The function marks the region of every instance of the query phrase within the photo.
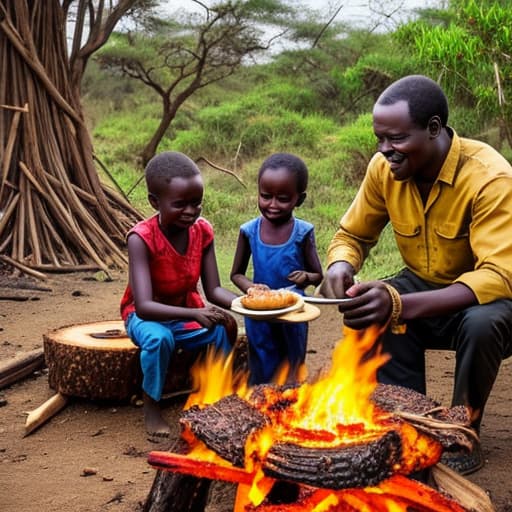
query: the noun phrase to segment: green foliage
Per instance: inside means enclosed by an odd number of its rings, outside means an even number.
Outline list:
[[[417,52],[418,58],[429,68],[432,75],[437,76],[450,96],[468,107],[477,108],[484,120],[494,117],[500,118],[504,124],[508,124],[510,133],[512,109],[509,105],[512,94],[512,62],[510,58],[512,50],[512,12],[509,6],[499,1],[472,0],[468,1],[454,0],[451,4],[451,17],[447,17],[447,23],[440,25],[423,20],[403,26],[396,34],[397,41],[407,45]]]
[[[157,150],[180,150],[196,159],[202,155],[220,166],[232,170],[244,183],[245,187],[232,176],[201,162],[200,166],[205,183],[204,214],[213,224],[216,232],[216,248],[223,284],[229,285],[229,275],[240,224],[258,215],[256,175],[262,160],[274,151],[290,151],[302,156],[311,171],[306,201],[294,214],[314,223],[319,255],[324,262],[327,248],[343,214],[351,203],[376,146],[372,126],[371,109],[376,98],[390,82],[406,74],[423,73],[440,79],[450,98],[450,123],[463,136],[480,135],[491,142],[500,142],[500,133],[493,121],[491,105],[496,102],[496,87],[489,69],[489,48],[471,40],[474,36],[467,18],[463,26],[460,11],[467,4],[468,12],[475,8],[476,2],[462,2],[457,11],[430,11],[422,15],[421,22],[413,22],[391,34],[370,34],[364,31],[350,31],[340,26],[326,32],[315,48],[301,47],[281,53],[271,62],[241,66],[234,75],[199,91],[181,108]],[[161,108],[156,101],[157,95],[133,84],[129,89],[119,75],[107,81],[96,66],[84,85],[86,107],[92,121],[95,151],[125,192],[130,191],[130,199],[148,216],[151,212],[136,155],[158,124]],[[391,228],[387,227],[377,245],[371,252],[360,274],[361,279],[380,278],[391,274],[402,266]],[[303,24],[295,36],[311,40],[317,27]],[[504,146],[504,154],[512,156],[510,146]],[[500,73],[508,70],[500,60]],[[464,58],[456,57],[459,50],[464,53]],[[438,27],[445,26],[447,37]],[[506,39],[506,29],[500,37]]]

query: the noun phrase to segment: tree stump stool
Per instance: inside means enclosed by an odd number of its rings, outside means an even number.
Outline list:
[[[73,325],[57,329],[43,336],[45,360],[48,367],[49,387],[65,395],[89,399],[128,400],[141,392],[142,373],[140,367],[140,349],[127,337],[122,319]],[[200,352],[201,351],[176,350],[170,363],[163,395],[186,393],[190,391],[192,385],[190,369]],[[243,366],[246,354],[243,342],[237,352],[238,366]]]

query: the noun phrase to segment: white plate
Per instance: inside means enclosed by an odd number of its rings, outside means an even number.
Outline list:
[[[337,305],[354,300],[351,298],[328,298],[312,296],[304,296],[303,298],[304,302],[314,304]]]
[[[241,296],[234,299],[231,305],[231,310],[242,315],[257,319],[268,319],[277,317],[285,314],[291,312],[299,310],[304,307],[304,301],[302,296],[296,294],[298,297],[297,301],[294,305],[284,308],[277,309],[271,310],[259,310],[249,309],[242,306],[241,301]]]

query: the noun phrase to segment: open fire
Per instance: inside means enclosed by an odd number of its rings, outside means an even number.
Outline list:
[[[345,330],[343,340],[334,348],[331,365],[315,378],[295,386],[286,386],[286,371],[282,373],[275,384],[248,388],[245,375],[233,375],[231,359],[221,360],[209,354],[204,362],[193,370],[197,391],[191,394],[182,414],[182,437],[188,444],[189,450],[185,455],[166,452],[150,452],[149,461],[154,467],[211,479],[224,480],[239,483],[234,512],[321,512],[368,511],[405,512],[412,510],[438,512],[446,511],[459,512],[467,510],[455,501],[407,476],[436,464],[447,445],[456,442],[469,443],[462,425],[459,433],[453,434],[453,418],[462,423],[470,420],[466,410],[451,411],[437,407],[442,419],[427,418],[426,410],[416,415],[416,394],[412,391],[412,412],[397,412],[382,405],[397,392],[397,386],[379,387],[376,378],[377,369],[388,359],[375,344],[380,332],[376,328],[363,331]],[[433,410],[428,398],[424,397],[426,408]],[[376,399],[379,389],[385,400]]]

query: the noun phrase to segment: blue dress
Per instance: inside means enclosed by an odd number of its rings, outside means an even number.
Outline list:
[[[269,383],[281,365],[287,361],[290,366],[291,375],[295,374],[300,365],[304,363],[306,355],[308,327],[306,322],[298,323],[272,322],[252,319],[245,317],[245,325],[249,346],[250,385]],[[263,242],[260,237],[261,216],[245,223],[241,227],[241,232],[247,239],[250,245],[253,270],[253,283],[258,284],[266,284],[272,289],[287,287],[294,284],[286,277],[291,272],[297,270],[304,270],[305,266],[304,247],[307,239],[311,237],[314,243],[314,226],[308,222],[295,218],[292,232],[288,240],[282,245],[270,245]],[[304,293],[298,288],[293,290],[302,295]]]

